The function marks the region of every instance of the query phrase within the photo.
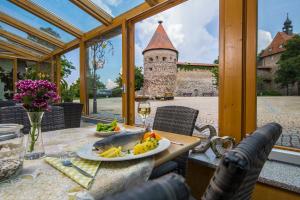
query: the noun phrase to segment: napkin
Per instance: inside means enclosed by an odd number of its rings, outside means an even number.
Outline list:
[[[60,158],[50,157],[46,157],[44,160],[52,166],[63,173],[77,183],[87,189],[89,189],[93,181],[93,178],[88,177],[80,173],[76,168],[72,167],[68,167],[63,165]],[[100,161],[94,161],[77,158],[69,158],[71,162],[82,170],[94,177],[96,174],[100,165]]]

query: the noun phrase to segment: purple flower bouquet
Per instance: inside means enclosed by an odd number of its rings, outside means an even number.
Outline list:
[[[41,123],[44,112],[50,109],[49,104],[57,102],[61,98],[57,94],[57,89],[55,84],[50,82],[46,80],[21,80],[16,83],[17,92],[14,96],[14,100],[18,102],[23,103],[23,106],[27,111],[31,126],[31,129],[29,133],[27,142],[25,155],[25,159],[37,159],[45,155],[42,136],[41,131]]]

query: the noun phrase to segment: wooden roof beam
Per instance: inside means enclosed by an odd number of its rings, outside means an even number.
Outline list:
[[[0,53],[0,58],[3,59],[19,59],[26,60],[35,61],[39,62],[40,60],[36,58],[32,57],[26,57],[15,54]]]
[[[5,23],[23,31],[29,34],[33,35],[50,43],[56,46],[60,47],[64,46],[64,43],[58,39],[53,36],[35,28],[24,23],[4,13],[0,11],[0,21],[4,22]]]
[[[40,59],[41,56],[35,53],[24,48],[20,47],[17,46],[4,41],[0,40],[0,45],[2,50],[3,49],[7,51],[15,53],[25,57],[31,57],[35,58]]]
[[[112,23],[113,17],[110,15],[105,11],[101,8],[99,7],[89,0],[70,0],[70,1],[81,9],[85,11],[87,13],[92,16],[96,19],[98,20],[103,24],[107,26],[108,25]]]
[[[37,43],[35,43],[31,41],[18,36],[12,33],[6,31],[2,29],[0,29],[0,35],[8,39],[25,46],[34,50],[40,52],[44,54],[50,54],[51,52],[51,50]]]
[[[54,25],[71,34],[78,38],[79,38],[84,34],[80,30],[69,24],[50,12],[38,5],[34,3],[29,0],[9,0],[9,1],[35,15]]]
[[[157,0],[145,0],[145,2],[147,2],[151,7],[156,5],[160,2]]]

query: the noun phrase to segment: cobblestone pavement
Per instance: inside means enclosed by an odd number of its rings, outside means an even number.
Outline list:
[[[257,119],[258,127],[269,122],[276,122],[280,123],[283,127],[283,133],[282,137],[278,140],[277,144],[280,145],[293,147],[300,148],[300,96],[293,96],[289,97],[258,97],[257,102]],[[151,101],[151,113],[147,121],[148,123],[152,123],[156,112],[156,108],[161,106],[170,105],[185,106],[193,108],[199,110],[199,115],[196,124],[201,125],[210,124],[218,128],[218,97],[177,97],[173,100],[169,101]],[[113,112],[117,114],[121,113],[120,109],[121,107],[121,99],[115,98],[111,98],[107,99],[99,99],[98,104],[102,111],[109,111]],[[139,124],[141,123],[141,119],[136,113],[136,123]]]

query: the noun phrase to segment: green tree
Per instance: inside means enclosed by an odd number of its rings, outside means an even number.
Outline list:
[[[144,78],[143,71],[142,67],[137,67],[136,65],[135,70],[135,91],[137,91],[141,89],[141,87],[143,87]],[[115,79],[115,83],[117,84],[119,88],[122,88],[122,74],[119,73],[119,76]]]
[[[287,49],[282,53],[278,62],[279,66],[277,71],[276,73],[275,82],[280,83],[281,87],[285,87],[287,92],[286,94],[289,95],[289,85],[294,85],[292,84],[298,83],[298,95],[300,95],[300,37],[299,35],[295,35],[292,39],[288,40],[288,42],[283,46]]]
[[[219,69],[218,67],[214,67],[209,71],[212,73],[213,79],[213,84],[217,89],[219,85]],[[214,64],[219,64],[219,58],[215,60],[214,59]]]

